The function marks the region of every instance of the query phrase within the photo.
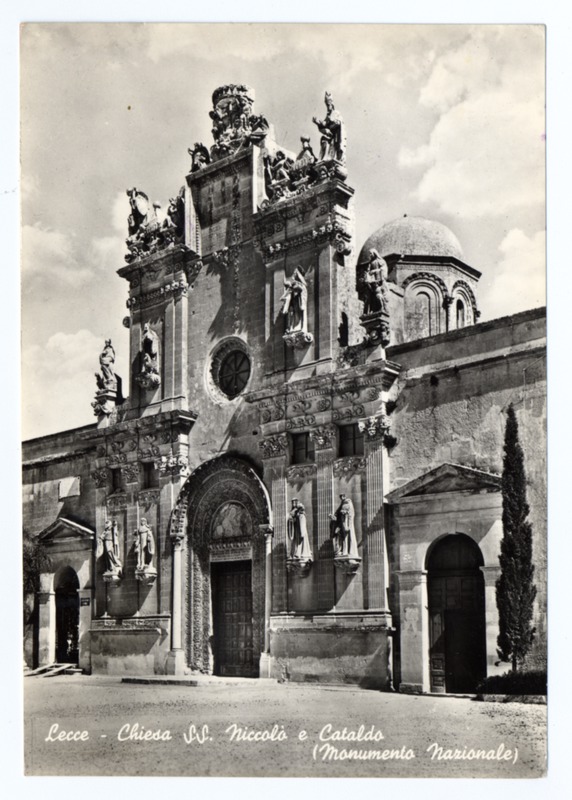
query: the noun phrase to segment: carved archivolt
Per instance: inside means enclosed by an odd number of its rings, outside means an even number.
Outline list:
[[[452,299],[456,296],[459,296],[463,299],[467,300],[473,312],[473,321],[475,321],[479,318],[481,313],[478,309],[475,295],[470,285],[465,280],[457,280],[453,286],[451,291]]]
[[[438,287],[441,293],[441,298],[444,303],[449,294],[446,284],[443,279],[433,273],[427,272],[419,272],[411,275],[404,279],[402,286],[404,289],[412,283],[428,284],[434,287]]]

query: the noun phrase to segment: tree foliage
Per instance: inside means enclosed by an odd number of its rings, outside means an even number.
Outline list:
[[[37,593],[40,587],[40,577],[41,573],[50,571],[51,567],[50,559],[42,542],[39,537],[31,535],[28,531],[24,530],[23,535],[23,587],[24,595]]]
[[[523,452],[519,442],[518,423],[512,404],[508,407],[505,434],[502,485],[503,510],[502,514],[503,532],[500,559],[501,574],[496,584],[496,598],[499,615],[498,655],[502,661],[510,661],[514,672],[529,652],[535,635],[535,629],[532,625],[533,604],[536,596],[536,588],[533,582],[534,568],[532,561],[532,527],[527,519],[529,512],[526,495],[526,480]]]

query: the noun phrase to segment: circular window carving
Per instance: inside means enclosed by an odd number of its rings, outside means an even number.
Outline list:
[[[251,373],[251,362],[245,345],[240,339],[233,339],[227,341],[218,348],[213,357],[211,367],[211,387],[214,391],[215,395],[222,399],[232,400],[242,393],[247,386]]]

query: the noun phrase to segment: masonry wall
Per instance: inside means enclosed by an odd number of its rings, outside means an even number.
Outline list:
[[[391,489],[395,489],[444,462],[450,462],[501,474],[502,466],[506,407],[512,402],[517,415],[520,439],[524,451],[530,519],[533,529],[533,552],[537,593],[534,622],[537,632],[530,664],[546,662],[546,553],[547,549],[546,488],[546,395],[545,309],[537,309],[409,344],[388,348],[387,356],[403,365],[395,395],[396,406],[392,414],[392,431],[398,440],[390,455]]]

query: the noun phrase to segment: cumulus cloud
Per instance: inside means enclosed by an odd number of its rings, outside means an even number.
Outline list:
[[[90,247],[90,263],[96,270],[105,270],[110,272],[124,266],[124,257],[126,250],[124,237],[120,236],[107,236],[92,239]]]
[[[44,346],[34,345],[24,350],[23,355],[22,418],[24,437],[28,438],[91,423],[95,419],[90,405],[96,391],[94,373],[98,363],[97,359],[103,343],[102,339],[85,328],[73,334],[59,332],[51,336]]]
[[[88,268],[79,266],[75,257],[73,240],[71,236],[60,231],[46,228],[39,224],[22,226],[22,269],[24,277],[35,278],[42,277],[55,283],[60,283],[68,286],[77,287],[90,277],[90,272]]]
[[[487,318],[494,318],[541,306],[546,303],[546,278],[545,274],[546,260],[545,250],[546,244],[546,231],[539,231],[529,237],[521,229],[511,229],[499,246],[501,260],[493,271],[494,277],[480,294],[483,310]]]
[[[422,173],[413,194],[422,202],[434,202],[443,212],[472,218],[503,215],[515,209],[537,207],[544,203],[544,131],[543,40],[536,28],[526,26],[518,30],[480,30],[471,34],[463,44],[444,52],[435,60],[428,79],[420,91],[420,103],[438,114],[428,141],[415,148],[402,147],[399,154],[399,166],[421,169]]]

